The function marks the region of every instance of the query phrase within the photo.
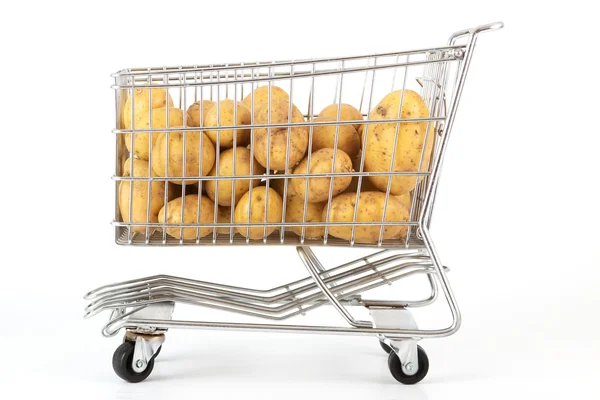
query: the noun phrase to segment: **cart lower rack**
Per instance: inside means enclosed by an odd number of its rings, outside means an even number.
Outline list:
[[[227,285],[166,275],[157,275],[104,286],[87,293],[86,319],[107,310],[112,313],[102,332],[108,338],[125,329],[125,339],[113,356],[114,371],[127,382],[141,382],[150,375],[169,328],[263,331],[376,336],[387,353],[390,372],[396,380],[409,385],[424,379],[430,366],[426,353],[417,343],[420,339],[447,336],[457,331],[462,320],[442,264],[431,239],[429,227],[441,166],[478,34],[503,27],[501,22],[460,31],[452,35],[446,47],[365,56],[264,63],[249,63],[163,68],[128,69],[115,74],[117,122],[116,215],[115,219],[116,243],[128,245],[294,245],[308,273],[306,278],[266,290]],[[304,161],[294,160],[294,129],[306,130],[309,150],[328,132],[334,132],[330,172],[297,171]],[[417,300],[382,300],[363,297],[366,292],[410,276],[424,276],[430,289],[428,296]],[[264,324],[174,320],[172,316],[176,303],[205,307],[272,321]],[[452,314],[452,323],[443,329],[420,330],[411,309],[434,304],[441,290]],[[318,259],[310,246],[330,246],[379,247],[375,253],[328,269]],[[389,170],[373,170],[368,163],[369,129],[378,140],[384,127],[395,131]],[[418,138],[417,124],[424,127],[419,149],[418,169],[396,168],[395,157],[404,130],[413,130]],[[278,323],[325,305],[333,306],[349,326],[288,325]],[[362,145],[352,170],[336,170],[344,131],[359,133]],[[420,115],[405,114],[404,101],[409,95],[409,76],[421,87],[420,99],[427,105],[427,113]],[[333,83],[334,119],[313,113],[320,100],[315,87],[326,93],[327,82]],[[351,180],[358,186],[347,196],[355,210],[351,219],[335,219],[335,201],[345,193]],[[360,188],[369,181],[375,184],[373,199],[382,199],[369,213],[380,219],[366,219],[358,211],[367,195]],[[289,81],[288,111],[282,120],[275,111],[275,83],[282,84]],[[378,106],[372,113],[374,95],[399,89],[393,115]],[[234,105],[231,122],[221,113],[227,105],[222,99],[250,99],[248,122],[238,118],[244,109]],[[278,140],[273,131],[283,132],[283,159],[277,152],[265,151],[265,161],[261,157],[261,128],[266,135],[266,150]],[[394,198],[408,185],[406,216],[398,219],[387,218],[398,204]],[[267,83],[265,123],[255,109],[258,83]],[[359,116],[343,117],[343,101],[356,92]],[[357,320],[350,311],[353,306],[369,309],[371,321]],[[269,195],[280,199],[284,209],[273,220]],[[221,163],[228,151],[233,153],[233,173],[226,174]],[[242,171],[238,156],[250,151],[250,171]],[[309,185],[323,178],[329,190],[311,192]],[[211,125],[205,108],[215,100],[216,123]],[[295,220],[289,212],[296,202],[303,207],[303,216]],[[176,98],[184,112],[179,124],[172,98]],[[306,219],[316,203],[323,218]],[[305,110],[292,109],[302,96],[308,99]],[[193,96],[200,122],[194,123],[193,107],[186,104]],[[238,215],[242,200],[236,195],[245,193],[249,205]],[[242,129],[248,133],[249,147],[235,146],[243,143]],[[182,158],[177,159],[177,134],[181,137]],[[203,163],[212,157],[211,172],[203,169]],[[139,110],[146,112],[147,124],[140,123]],[[199,143],[187,139],[202,131]],[[181,196],[172,211],[168,210],[177,195]],[[348,184],[338,191],[338,182],[345,179]],[[166,162],[166,171],[161,172],[160,157]],[[162,92],[162,108],[154,106]],[[253,217],[259,203],[260,220]],[[213,153],[205,151],[204,144],[209,143]],[[164,150],[156,143],[167,140]],[[187,168],[197,162],[196,171]],[[361,82],[353,91],[352,82]],[[411,76],[417,66],[422,71]],[[135,203],[142,193],[143,203]],[[391,156],[384,151],[380,158]]]

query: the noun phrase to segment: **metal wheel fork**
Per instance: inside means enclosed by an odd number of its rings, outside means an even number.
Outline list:
[[[417,330],[418,326],[411,312],[405,308],[375,308],[373,307],[369,309],[375,323],[376,328],[404,329]],[[419,369],[418,355],[417,338],[399,340],[381,335],[376,335],[379,339],[390,347],[396,354],[401,362],[402,371],[407,375],[411,376],[417,373]]]

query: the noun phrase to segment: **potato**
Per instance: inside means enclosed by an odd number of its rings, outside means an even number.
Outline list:
[[[232,126],[247,125],[251,123],[251,117],[250,110],[241,102],[235,102],[229,98],[220,102],[220,106],[215,105],[208,110],[204,123],[204,127]],[[234,130],[236,137],[236,146],[244,146],[249,143],[250,135],[250,129],[230,129],[228,130],[207,130],[206,133],[215,145],[217,144],[217,137],[220,133],[219,144],[221,148],[229,148],[234,146]],[[234,105],[237,105],[236,118],[234,121]],[[218,112],[220,116],[220,126],[217,117]]]
[[[183,126],[183,111],[176,108],[169,108],[169,122],[167,125],[166,114],[166,107],[158,108],[152,110],[152,129]],[[134,152],[135,156],[143,160],[149,160],[149,141],[150,133],[134,133]],[[149,111],[145,111],[134,121],[135,129],[150,129],[150,118]],[[127,150],[131,153],[131,133],[124,134],[124,140]],[[155,144],[158,137],[161,132],[154,132],[152,135],[152,146]]]
[[[268,97],[269,89],[268,85],[264,85],[259,87],[254,90],[254,115],[256,116],[258,110],[268,103]],[[285,102],[289,102],[289,96],[287,92],[278,86],[272,85],[271,88],[271,100],[278,98]],[[245,97],[242,101],[247,107],[250,111],[252,108],[252,92]]]
[[[304,202],[303,198],[297,195],[289,181],[288,182],[286,200],[286,209],[285,222],[303,222],[304,210]],[[306,222],[322,222],[322,212],[327,202],[320,202],[318,203],[307,203],[306,216]],[[305,239],[316,239],[324,237],[324,226],[313,226],[305,228]],[[284,185],[285,179],[272,179],[270,185],[283,198]],[[300,236],[302,235],[302,227],[287,227],[285,231],[291,231]]]
[[[166,152],[167,148],[167,133],[161,133],[153,147],[153,152],[152,167],[157,176],[166,177],[168,172],[169,177],[178,176],[183,176],[183,154],[184,132],[175,131],[169,134],[169,154],[168,171],[167,166]],[[204,176],[208,174],[214,165],[215,161],[215,149],[213,144],[207,135],[202,132],[202,143],[200,133],[191,131],[186,134],[186,145],[185,176]],[[182,184],[182,180],[172,180],[173,183]],[[192,184],[196,181],[186,180],[185,184]],[[200,154],[200,147],[202,145],[202,154]]]
[[[218,207],[218,217],[217,222],[220,223],[230,223],[232,222],[231,211],[231,207],[220,207],[222,206]],[[218,228],[217,229],[217,233],[220,234],[230,234],[230,228],[226,227],[220,227]],[[235,232],[235,227],[234,229],[234,234]]]
[[[373,222],[373,225],[357,225],[355,233],[355,243],[374,243],[378,242],[381,228],[381,224],[385,202],[386,193],[376,192],[361,192],[359,196],[357,218],[357,222]],[[356,197],[356,193],[344,193],[332,199],[329,221],[336,222],[352,222],[353,220]],[[409,212],[396,197],[390,196],[388,199],[388,205],[384,222],[400,222],[409,220]],[[340,239],[351,240],[352,230],[352,226],[330,226],[327,233]],[[384,227],[383,236],[383,240],[404,236],[407,230],[407,226],[391,226],[389,225]],[[326,218],[326,207],[322,216],[324,221]]]
[[[148,112],[150,104],[150,100],[149,98],[150,92],[145,88],[138,88],[133,91],[134,106],[134,121],[137,121],[143,114]],[[151,109],[166,107],[167,105],[167,90],[160,88],[151,89],[152,101]],[[128,96],[123,105],[122,112],[122,120],[124,129],[131,129],[131,116],[132,108],[130,92],[126,91]],[[173,101],[170,95],[168,95],[168,106],[173,108]]]
[[[311,173],[315,174],[322,173],[331,173],[334,149],[321,149],[311,154],[310,169],[308,169],[308,157],[302,160],[298,166],[294,169],[293,174],[304,174]],[[308,202],[319,202],[328,201],[329,197],[330,183],[332,178],[320,177],[322,178],[309,178],[308,197]],[[334,173],[343,173],[352,172],[352,162],[349,156],[338,148],[336,155]],[[334,178],[333,189],[333,196],[343,192],[349,185],[353,177],[349,176],[340,177]],[[305,178],[292,178],[291,183],[296,193],[304,200],[306,192],[306,182]]]
[[[220,154],[219,161],[219,176],[234,176],[233,169],[235,165],[235,176],[246,175],[250,175],[250,163],[253,162],[253,175],[262,175],[266,170],[255,160],[251,159],[250,152],[246,147],[237,147],[235,153],[235,162],[234,161],[233,149],[227,149]],[[218,189],[218,204],[221,206],[231,206],[232,198],[232,184],[233,180],[219,180]],[[241,199],[242,195],[249,190],[250,180],[235,180],[235,201],[236,203]],[[209,198],[215,202],[217,185],[217,180],[210,180],[205,183],[206,192]],[[209,176],[216,176],[216,164],[210,172]],[[257,187],[260,183],[260,179],[253,179],[253,187]]]
[[[216,103],[210,100],[195,101],[187,110],[187,126],[192,127],[201,127],[201,122],[206,120],[206,116],[208,112]],[[201,120],[200,115],[201,107],[203,112]],[[202,107],[201,106],[202,102]]]
[[[254,156],[263,167],[273,170],[285,170],[286,166],[286,159],[288,135],[288,128],[271,128],[270,137],[270,165],[267,167],[267,148],[269,137],[269,130],[266,128],[256,128],[254,135]],[[290,132],[290,141],[289,160],[288,167],[292,167],[298,163],[305,155],[308,145],[308,128],[307,126],[289,128]],[[271,123],[289,123],[288,119],[289,115],[289,102],[280,98],[274,98],[271,103]],[[255,124],[267,124],[269,108],[265,105],[259,109],[255,116]],[[291,123],[304,122],[304,117],[297,107],[293,104]]]
[[[275,223],[280,223],[282,218],[282,212],[283,202],[280,195],[273,189],[269,187],[268,194],[268,204],[266,204],[267,187],[261,186],[252,189],[251,209],[249,208],[250,204],[250,192],[245,193],[240,200],[234,210],[234,219],[235,223],[264,223],[268,222]],[[245,237],[248,237],[249,232],[249,239],[262,239],[265,232],[264,227],[237,227],[237,231]],[[266,227],[266,235],[270,235],[277,227]],[[268,211],[268,215],[265,215],[265,204]]]
[[[323,148],[334,148],[336,133],[336,129],[338,129],[338,139],[337,148],[342,150],[351,157],[356,156],[360,150],[360,137],[353,125],[339,125],[339,129],[334,125],[327,125],[325,126],[314,126],[313,130],[312,149],[313,152]],[[315,118],[313,122],[319,122],[336,121],[334,117],[323,116]]]
[[[367,177],[363,176],[361,183],[361,192],[366,191],[378,191],[377,187],[375,187]],[[359,177],[357,176],[353,176],[350,184],[344,192],[352,192],[356,193],[358,187],[358,183]],[[361,161],[362,153],[359,152],[356,156],[352,158],[352,164],[354,172],[360,172],[360,165]]]
[[[180,224],[205,223],[210,224],[214,223],[214,204],[210,199],[205,196],[200,196],[200,216],[198,219],[198,203],[199,199],[198,195],[193,194],[191,195],[186,195],[183,213],[183,222],[181,217],[182,207],[182,197],[177,198],[168,202],[167,206],[162,208],[158,215],[158,223],[165,223],[165,207],[167,216],[166,223],[175,224]],[[183,240],[195,239],[198,232],[198,228],[183,228]],[[181,228],[175,228],[171,227],[166,230],[167,234],[177,239],[181,239]],[[199,229],[199,237],[203,237],[213,232],[214,227],[203,227]]]
[[[121,181],[119,184],[119,208],[121,216],[123,222],[142,223],[154,223],[158,222],[158,213],[164,204],[165,188],[165,181],[152,181],[150,189],[150,218],[148,221],[148,187],[149,181],[134,181],[132,192],[131,191],[130,181]],[[148,177],[149,169],[148,161],[133,159],[133,177]],[[123,176],[131,176],[131,159],[127,159],[124,164]],[[145,227],[140,226],[132,227],[132,232],[145,233]],[[130,222],[129,217],[130,193],[132,196],[132,217]],[[173,190],[169,190],[168,197],[168,201],[175,197]],[[154,232],[154,228],[150,228],[150,233]]]
[[[339,120],[343,121],[364,120],[363,116],[360,111],[351,105],[343,103],[341,105],[340,118]],[[335,121],[337,121],[338,109],[338,104],[331,104],[323,109],[318,116],[321,117],[331,117]],[[358,133],[361,130],[362,124],[354,124],[352,125]]]
[[[392,171],[397,172],[418,172],[428,122],[405,122],[399,124],[396,154]],[[397,123],[379,123],[369,126],[365,151],[365,161],[364,170],[368,172],[388,172],[391,166]],[[405,90],[401,118],[424,118],[429,116],[429,110],[419,95],[415,91]],[[398,117],[398,111],[402,91],[397,91],[387,95],[375,108],[370,115],[370,119],[394,119]],[[391,181],[390,193],[394,195],[401,195],[409,192],[415,188],[417,176],[394,176]],[[427,170],[435,135],[433,122],[431,123],[421,173]],[[374,176],[369,178],[374,185],[381,191],[386,191],[388,182],[388,176]]]
[[[396,196],[395,196],[405,208],[406,208],[409,212],[411,208],[412,198],[413,193],[411,192],[412,193],[407,193],[402,195]]]

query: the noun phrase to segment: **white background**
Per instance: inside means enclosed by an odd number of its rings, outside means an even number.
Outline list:
[[[448,1],[407,2],[393,1],[334,2],[316,1],[129,2],[108,0],[100,2],[10,2],[2,5],[0,28],[2,44],[1,138],[0,323],[0,397],[5,398],[186,398],[311,398],[416,399],[597,398],[598,387],[600,277],[598,247],[598,93],[594,12],[585,3]],[[113,240],[113,148],[114,100],[109,73],[127,67],[299,58],[370,53],[443,45],[454,30],[503,19],[506,29],[480,38],[455,126],[434,217],[433,235],[444,263],[452,267],[451,280],[465,320],[455,337],[423,341],[431,362],[429,375],[419,386],[407,387],[394,382],[387,369],[386,358],[373,338],[194,331],[171,331],[151,378],[139,385],[125,384],[114,375],[109,361],[121,338],[105,339],[99,334],[106,315],[83,321],[83,293],[101,284],[160,272],[267,288],[305,274],[293,248],[222,248],[148,249],[117,247]],[[319,309],[299,322],[343,323],[334,312]],[[180,309],[176,317],[194,319],[222,318],[202,309]],[[340,262],[352,257],[344,249],[321,252],[329,261]],[[449,321],[444,307],[426,321],[441,327]],[[396,296],[402,296],[401,286],[393,286]]]

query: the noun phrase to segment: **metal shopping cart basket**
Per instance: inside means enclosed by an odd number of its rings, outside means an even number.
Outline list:
[[[116,101],[116,186],[115,227],[117,244],[144,246],[216,245],[294,245],[310,276],[266,291],[165,275],[158,275],[99,287],[87,294],[86,318],[110,309],[109,322],[103,327],[103,335],[110,338],[125,328],[125,338],[112,357],[115,373],[128,382],[140,382],[149,376],[169,328],[210,329],[376,336],[389,356],[388,365],[394,379],[409,385],[424,379],[429,367],[427,355],[417,343],[420,339],[449,336],[459,329],[461,317],[445,271],[428,230],[443,160],[478,35],[504,26],[499,22],[456,32],[446,46],[410,51],[361,56],[303,60],[127,69],[114,74]],[[310,159],[318,128],[333,127],[334,136],[332,169],[323,171],[296,171],[292,130],[300,128],[307,132],[308,144],[300,152]],[[415,274],[425,276],[431,292],[422,300],[368,300],[363,293]],[[428,156],[423,144],[417,169],[395,169],[394,157],[401,151],[398,136],[403,124],[426,124],[424,143],[433,143]],[[377,135],[377,123],[394,125],[396,130],[389,169],[374,171],[365,164],[369,129]],[[174,320],[172,316],[176,303],[206,307],[274,321],[268,324]],[[410,309],[431,305],[437,299],[440,286],[453,317],[450,326],[439,329],[419,329]],[[373,254],[327,269],[316,256],[310,246],[346,246],[378,248]],[[320,326],[281,324],[277,323],[324,305],[333,305],[349,326]],[[360,134],[361,150],[352,169],[339,172],[335,166],[343,129],[350,124]],[[388,182],[378,196],[385,199],[376,209],[377,218],[364,222],[358,211],[362,188],[375,176]],[[404,220],[389,220],[386,213],[394,196],[390,183],[399,176],[413,178]],[[332,202],[338,193],[335,179],[354,180],[351,220],[331,220]],[[328,188],[321,220],[306,221],[310,179],[324,179]],[[304,179],[306,186],[302,219],[286,220],[293,179]],[[428,115],[404,115],[403,101],[408,89],[416,90],[427,107]],[[385,116],[371,112],[381,98],[391,92],[401,93],[396,111]],[[247,182],[248,220],[237,218],[237,183]],[[225,99],[243,102],[249,98],[249,121],[239,121],[243,108],[234,105],[232,119],[221,112],[226,106]],[[276,95],[275,88],[282,88],[289,98],[283,122],[272,110]],[[284,136],[285,167],[273,168],[277,154],[273,151],[274,131]],[[232,138],[233,172],[220,173],[223,144]],[[266,88],[267,120],[259,121],[256,105],[258,87]],[[280,188],[281,213],[272,212],[268,197],[277,197],[268,187]],[[349,307],[367,308],[373,321],[357,320],[350,312]],[[250,152],[249,173],[237,163],[236,152]],[[318,110],[333,102],[333,118],[315,118]],[[345,118],[342,104],[353,104],[360,116]],[[372,240],[359,240],[361,230],[377,229]],[[262,150],[266,157],[266,168],[256,167],[254,160]],[[307,231],[320,226],[325,233],[317,239]],[[166,171],[158,172],[154,164],[163,159]],[[266,139],[261,148],[257,139],[260,131]],[[344,226],[349,237],[334,234]],[[238,133],[244,128],[248,134],[246,143]],[[197,115],[185,111],[194,102]],[[207,108],[215,108],[212,126]],[[210,200],[203,194],[216,185]],[[392,238],[387,233],[395,230],[403,234]],[[203,149],[207,144],[216,149],[212,154]],[[147,112],[146,124],[137,112]],[[211,173],[203,169],[204,161],[208,161]],[[168,208],[174,198],[179,198],[173,209]],[[251,194],[266,193],[266,200]],[[300,119],[294,117],[296,109],[303,115]],[[151,203],[158,197],[159,207]]]

